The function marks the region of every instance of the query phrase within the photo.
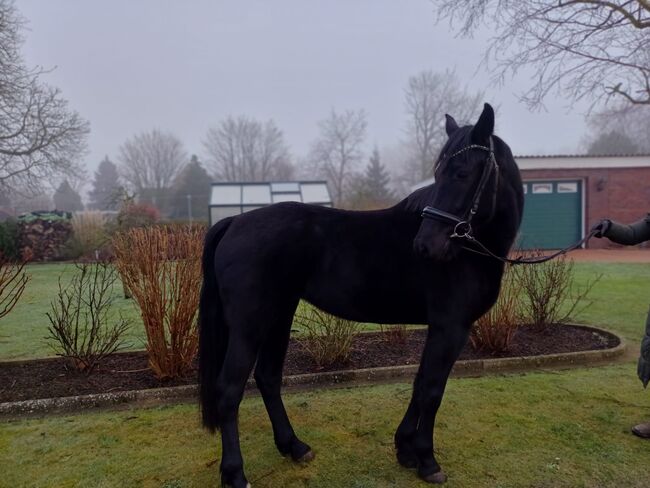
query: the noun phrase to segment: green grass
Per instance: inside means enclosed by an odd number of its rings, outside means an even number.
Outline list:
[[[37,264],[27,266],[27,272],[31,278],[23,295],[12,312],[0,321],[0,361],[14,359],[27,359],[51,356],[55,354],[53,350],[46,339],[49,322],[46,315],[50,310],[50,305],[58,293],[58,282],[59,276],[64,285],[69,282],[75,267],[71,264]],[[121,285],[119,281],[114,290],[115,303],[114,312],[116,316],[120,313],[125,317],[131,319],[131,326],[125,338],[125,350],[145,349],[145,332],[138,308],[133,300],[124,299]],[[360,324],[361,330],[379,330],[378,324]],[[301,314],[309,304],[302,301],[296,313]],[[294,321],[293,329],[297,331],[301,329],[298,321]]]
[[[577,285],[584,285],[598,275],[602,274],[602,278],[595,286],[589,296],[589,304],[576,318],[579,322],[594,325],[598,325],[616,332],[632,342],[639,342],[644,330],[645,319],[650,303],[650,264],[581,263],[575,263],[576,277]]]
[[[449,476],[448,487],[572,487],[649,487],[648,466],[650,443],[631,436],[629,426],[641,420],[650,420],[650,397],[635,379],[631,363],[609,367],[548,373],[451,380],[437,421],[436,448],[438,459]],[[218,457],[218,439],[200,430],[197,408],[192,404],[169,407],[129,410],[0,423],[0,485],[10,487],[188,487],[216,486],[219,466],[207,464]],[[420,486],[413,472],[400,468],[394,460],[392,436],[408,401],[410,384],[398,384],[330,390],[285,395],[287,407],[299,435],[313,447],[318,456],[309,466],[296,466],[275,452],[270,426],[260,397],[247,398],[243,403],[240,418],[242,445],[248,476],[254,487],[387,487]]]
[[[45,338],[48,334],[47,329],[49,322],[46,315],[50,310],[50,304],[55,299],[58,292],[58,280],[60,276],[63,285],[68,283],[75,269],[73,264],[33,264],[26,267],[30,279],[21,298],[12,312],[0,321],[0,360],[34,358],[55,355]],[[132,319],[132,325],[125,337],[126,346],[130,349],[139,349],[144,347],[144,331],[139,312],[133,301],[124,299],[121,284],[114,288],[115,301],[114,314],[122,313],[124,317]]]
[[[638,340],[642,332],[642,324],[637,317],[646,312],[650,301],[650,264],[579,263],[575,263],[576,283],[580,286],[602,273],[602,278],[593,289],[589,299],[591,304],[575,317],[579,322],[602,326],[613,330],[634,341]],[[45,314],[50,310],[50,304],[58,292],[57,282],[59,275],[65,284],[74,270],[74,265],[64,264],[28,265],[28,272],[31,277],[24,294],[14,310],[0,322],[0,360],[33,358],[51,356],[53,352],[46,340],[48,321]],[[127,349],[144,349],[144,329],[135,302],[123,298],[121,286],[115,288],[115,313],[120,312],[133,321],[126,339]],[[376,324],[362,324],[362,330],[375,330],[379,328]],[[301,302],[298,313],[309,305]],[[294,320],[294,330],[300,330],[298,323]]]
[[[650,487],[648,468],[650,444],[629,434],[629,427],[637,422],[650,420],[650,396],[637,381],[633,361],[607,367],[480,378],[450,380],[437,423],[436,454],[449,476],[448,487],[559,487]],[[136,408],[127,410],[0,422],[0,487],[157,487],[176,488],[217,486],[218,464],[207,465],[219,455],[217,437],[210,437],[200,429],[197,409],[193,404],[159,408]],[[411,471],[400,468],[393,459],[392,436],[410,396],[410,384],[400,383],[390,385],[355,387],[284,395],[297,432],[317,451],[317,459],[308,466],[297,466],[276,454],[270,426],[259,397],[248,397],[241,406],[240,427],[247,474],[254,487],[384,487],[423,486]],[[577,317],[578,321],[600,325],[620,333],[635,344],[640,339],[649,299],[650,265],[576,264],[576,279],[580,285],[600,273],[605,274],[592,292],[592,304]],[[32,355],[33,339],[44,335],[36,318],[47,310],[47,296],[60,268],[39,265],[39,278],[28,296],[31,303],[12,318],[15,354]]]

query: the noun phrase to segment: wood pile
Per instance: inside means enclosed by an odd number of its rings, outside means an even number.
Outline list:
[[[32,261],[50,261],[64,259],[65,245],[73,233],[70,213],[66,212],[52,211],[54,212],[34,212],[18,217],[19,227],[19,245],[24,257],[29,254]]]

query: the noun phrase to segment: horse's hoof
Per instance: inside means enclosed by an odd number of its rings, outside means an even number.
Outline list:
[[[423,476],[420,477],[426,482],[436,484],[441,484],[446,482],[447,478],[446,474],[441,470],[438,471],[429,475]]]
[[[315,457],[315,453],[311,449],[297,459],[294,460],[298,463],[308,463],[312,461]]]
[[[410,469],[417,468],[417,459],[415,455],[411,452],[407,451],[403,451],[397,450],[396,455],[399,464],[403,467]]]

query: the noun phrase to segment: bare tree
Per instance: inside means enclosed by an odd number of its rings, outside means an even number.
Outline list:
[[[625,148],[618,144],[616,146],[616,151],[619,154],[625,153],[629,154],[635,151],[631,150],[635,148],[637,153],[650,153],[650,139],[648,129],[650,126],[650,106],[646,105],[633,105],[623,102],[600,111],[591,113],[587,119],[590,130],[595,136],[590,135],[586,139],[586,146],[591,146],[602,134],[621,133],[630,139],[631,144],[627,144]]]
[[[183,169],[187,156],[183,148],[182,142],[172,133],[164,132],[155,129],[150,132],[141,133],[126,141],[120,148],[119,160],[120,164],[120,172],[123,179],[138,193],[145,191],[159,191],[170,187],[176,175]]]
[[[283,132],[270,120],[264,123],[242,116],[235,118],[229,117],[223,120],[215,127],[209,129],[203,144],[208,157],[210,168],[218,179],[222,181],[261,181],[273,179],[284,179],[292,174],[289,151],[284,141]]]
[[[630,104],[650,104],[650,2],[645,0],[441,0],[437,2],[440,17],[462,22],[462,34],[469,35],[487,21],[497,30],[486,51],[486,60],[495,60],[494,73],[496,81],[502,81],[505,75],[514,74],[525,66],[531,66],[534,70],[532,87],[523,94],[523,99],[531,106],[539,106],[550,91],[556,90],[573,101],[585,98],[592,99],[592,104],[604,98],[614,97]]]
[[[444,113],[450,113],[460,122],[469,121],[474,114],[479,110],[484,97],[484,92],[471,94],[467,88],[461,88],[458,78],[453,71],[447,71],[443,73],[435,73],[431,71],[423,71],[418,74],[409,78],[407,87],[405,91],[405,107],[409,118],[406,131],[407,135],[406,144],[411,154],[405,165],[405,178],[411,184],[418,182],[431,176],[435,159],[441,147],[447,138],[444,126]]]
[[[12,0],[0,0],[0,188],[15,191],[20,188],[22,193],[34,195],[41,191],[43,183],[49,180],[52,176],[76,173],[78,168],[78,158],[84,153],[86,137],[89,131],[88,123],[75,112],[69,109],[67,101],[63,99],[59,90],[44,83],[39,79],[46,71],[39,67],[31,68],[27,67],[20,51],[24,40],[22,33],[25,21],[18,12]]]
[[[351,176],[356,168],[363,158],[362,146],[365,140],[367,124],[365,111],[348,110],[342,113],[332,110],[328,118],[319,122],[320,135],[311,147],[309,161],[318,174],[327,179],[334,192],[334,204],[339,205],[343,202],[345,190]]]

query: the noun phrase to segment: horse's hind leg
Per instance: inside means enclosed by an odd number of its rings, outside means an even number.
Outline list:
[[[282,323],[276,323],[261,346],[254,375],[257,385],[261,393],[272,425],[276,445],[282,456],[290,455],[294,461],[301,462],[310,461],[314,456],[310,446],[298,439],[290,422],[281,398],[282,371],[289,339],[294,306],[292,311]]]
[[[232,328],[228,342],[228,346],[221,372],[217,381],[219,423],[221,432],[222,447],[221,476],[222,486],[237,488],[246,488],[250,486],[245,477],[243,469],[243,460],[240,448],[238,426],[238,412],[246,384],[254,364],[259,346],[257,342],[252,341],[244,334],[240,334],[238,328]]]

